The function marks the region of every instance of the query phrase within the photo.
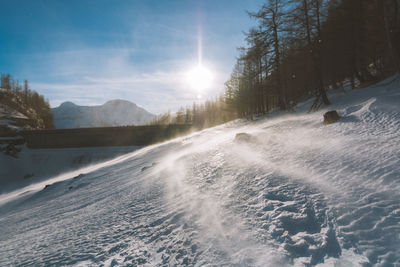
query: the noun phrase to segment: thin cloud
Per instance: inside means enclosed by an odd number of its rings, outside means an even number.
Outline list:
[[[41,88],[41,90],[49,92],[51,106],[55,107],[66,101],[71,101],[77,104],[84,105],[102,104],[111,99],[121,98],[129,100],[143,107],[151,112],[158,114],[169,110],[174,111],[183,106],[191,105],[194,101],[198,101],[197,97],[198,93],[186,84],[186,73],[181,71],[173,72],[165,72],[159,71],[154,73],[142,73],[128,76],[106,77],[100,77],[85,76],[79,79],[65,83],[31,83],[32,88]],[[204,98],[211,98],[218,94],[220,90],[211,89],[203,92]]]
[[[182,57],[182,60],[176,59],[171,60],[167,59],[154,60],[154,63],[140,61],[141,54],[140,50],[120,48],[100,49],[84,48],[57,52],[52,52],[32,55],[32,62],[42,61],[42,66],[48,70],[46,74],[53,80],[44,82],[32,82],[31,87],[49,98],[51,106],[55,107],[65,101],[71,101],[80,105],[102,104],[110,99],[125,99],[135,103],[154,113],[162,113],[169,110],[175,111],[181,107],[189,105],[198,100],[197,96],[201,94],[204,99],[212,98],[221,93],[223,88],[223,84],[228,75],[218,70],[218,66],[206,61],[204,62],[212,71],[214,75],[214,86],[205,91],[199,92],[191,88],[187,82],[186,76],[188,71],[197,64],[197,59],[187,60],[188,57]],[[35,67],[30,69],[35,71]]]

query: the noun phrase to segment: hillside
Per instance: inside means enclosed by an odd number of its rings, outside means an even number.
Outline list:
[[[4,88],[0,88],[0,135],[5,135],[24,129],[39,129],[52,128],[52,120],[48,104],[44,99],[43,96],[38,95],[36,92],[28,91],[27,96],[24,96],[24,93],[12,90],[8,90]]]
[[[14,157],[0,153],[0,194],[37,183],[61,174],[72,172],[85,167],[107,161],[121,155],[134,151],[141,147],[129,146],[92,148],[88,147],[78,148],[48,149],[29,149],[24,146],[17,146],[22,150]]]
[[[54,124],[57,129],[72,128],[103,127],[134,125],[142,125],[151,121],[156,116],[131,102],[123,100],[111,100],[102,105],[96,106],[80,106],[70,102],[64,102],[59,107],[51,109],[54,120]]]
[[[368,88],[343,92],[335,91],[328,93],[333,105],[313,113],[306,113],[313,100],[307,101],[294,107],[295,112],[276,112],[255,121],[239,120],[129,153],[101,164],[96,164],[35,183],[27,187],[0,195],[0,266],[64,265],[93,266],[140,266],[389,266],[400,266],[400,154],[400,79],[384,81]],[[322,125],[322,114],[331,109],[336,109],[342,118],[337,122],[326,126]],[[239,140],[235,139],[236,133],[247,133],[251,138]]]

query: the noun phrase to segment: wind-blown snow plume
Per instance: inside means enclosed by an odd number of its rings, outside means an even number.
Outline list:
[[[3,203],[0,207],[0,265],[132,265],[143,265],[288,266],[332,265],[343,266],[394,266],[400,264],[400,185],[399,181],[400,149],[400,91],[392,86],[359,90],[348,94],[337,93],[330,96],[342,118],[339,122],[326,126],[321,123],[324,110],[311,114],[304,113],[309,102],[295,108],[299,114],[275,114],[255,122],[237,121],[137,151],[104,164],[76,173],[85,173],[73,179],[67,175],[47,188],[30,192]],[[251,135],[251,139],[243,141],[234,140],[239,131]]]

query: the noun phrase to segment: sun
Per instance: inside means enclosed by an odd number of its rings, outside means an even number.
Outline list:
[[[213,79],[213,75],[212,74],[208,69],[203,66],[199,64],[199,65],[190,70],[187,74],[187,81],[190,86],[194,89],[201,91],[206,89],[210,87],[212,83]]]

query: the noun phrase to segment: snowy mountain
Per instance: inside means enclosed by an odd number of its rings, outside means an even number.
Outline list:
[[[64,102],[58,107],[52,109],[53,118],[54,124],[57,129],[68,128],[104,127],[132,125],[140,125],[145,124],[153,119],[155,116],[144,109],[131,102],[123,100],[111,100],[100,106],[80,106],[70,102]]]
[[[306,113],[312,102],[308,101],[295,107],[296,113],[275,113],[254,121],[240,120],[199,132],[164,143],[144,148],[103,163],[61,174],[45,181],[39,181],[27,187],[0,195],[0,266],[46,266],[50,265],[107,266],[316,266],[400,266],[400,84],[399,79],[393,82],[387,81],[373,87],[346,92],[332,92],[329,96],[333,105],[314,113]],[[342,118],[336,123],[324,127],[322,120],[324,112],[335,108]],[[237,142],[234,137],[240,132],[252,137]]]

